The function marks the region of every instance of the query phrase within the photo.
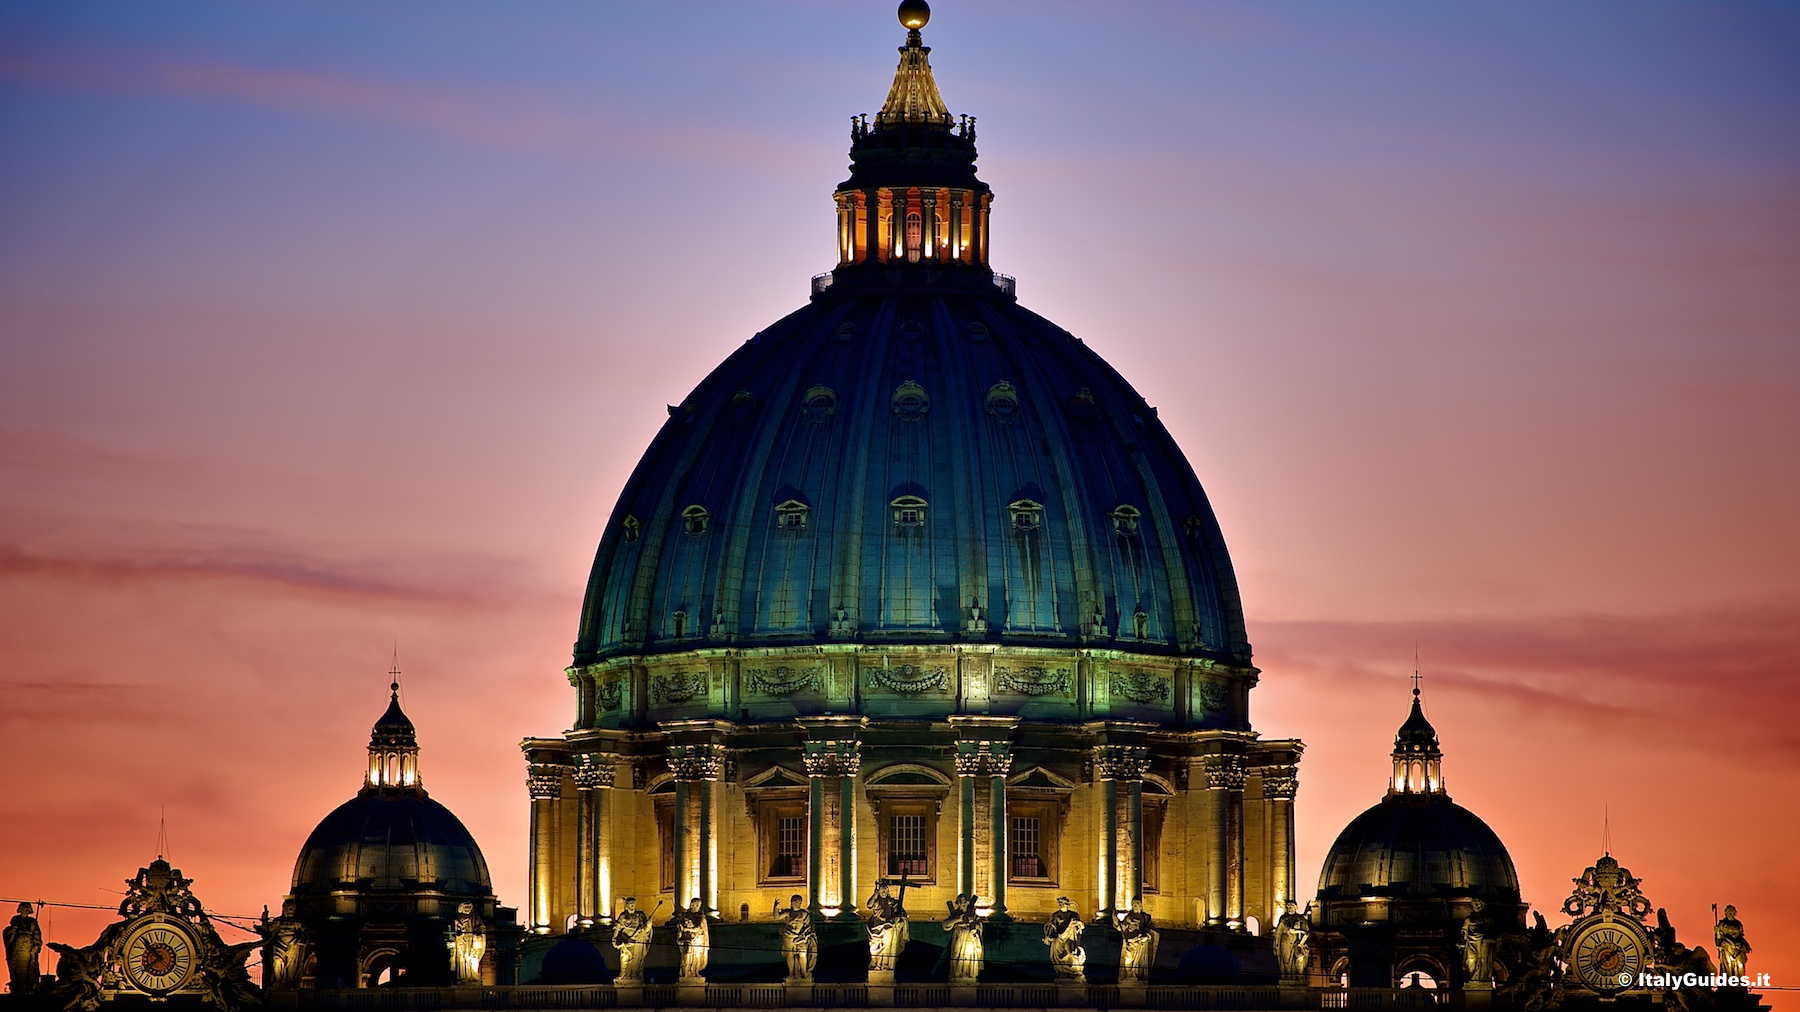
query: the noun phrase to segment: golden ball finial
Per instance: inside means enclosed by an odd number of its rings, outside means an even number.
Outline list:
[[[917,31],[925,26],[929,22],[931,14],[929,4],[924,0],[902,0],[898,8],[898,19],[902,26],[911,31]]]

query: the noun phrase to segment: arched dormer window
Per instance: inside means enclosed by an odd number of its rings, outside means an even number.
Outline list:
[[[925,499],[911,495],[904,495],[891,500],[893,524],[899,533],[923,529],[926,524],[926,513],[928,505]]]
[[[1010,504],[1008,508],[1013,530],[1023,533],[1034,532],[1041,528],[1044,517],[1044,508],[1041,504],[1029,499],[1021,499]]]
[[[810,508],[807,504],[797,499],[788,499],[776,505],[774,509],[776,528],[784,532],[797,533],[805,531],[808,525]]]
[[[1139,531],[1141,513],[1136,507],[1129,505],[1121,505],[1112,510],[1111,517],[1115,534],[1125,537],[1135,536]]]
[[[641,535],[641,522],[633,515],[627,515],[621,522],[621,535],[623,540],[628,543],[634,543],[638,541]]]
[[[1011,419],[1017,414],[1019,407],[1019,397],[1016,389],[1010,382],[1000,381],[991,386],[985,397],[985,406],[987,413],[998,420],[1007,421]]]
[[[837,398],[835,393],[829,386],[815,385],[806,391],[802,399],[802,412],[809,421],[821,422],[835,414]]]
[[[684,532],[690,535],[703,535],[709,532],[711,519],[710,512],[702,506],[696,504],[685,508],[682,512],[683,526]]]

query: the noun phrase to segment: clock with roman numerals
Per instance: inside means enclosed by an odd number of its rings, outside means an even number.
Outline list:
[[[1626,920],[1600,917],[1576,928],[1569,945],[1569,964],[1583,985],[1604,995],[1638,987],[1637,976],[1647,968],[1648,942],[1641,925]]]
[[[148,914],[131,925],[119,950],[120,970],[123,976],[134,988],[152,996],[162,996],[180,990],[192,982],[197,968],[198,943],[185,921],[163,914]]]

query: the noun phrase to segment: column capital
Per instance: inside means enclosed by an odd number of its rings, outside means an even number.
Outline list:
[[[560,797],[564,772],[569,768],[560,764],[533,762],[528,764],[526,782],[529,796],[533,800],[551,800]]]
[[[725,745],[714,743],[691,743],[687,744],[670,744],[667,748],[667,765],[678,782],[692,782],[715,781],[722,779],[727,755]]]
[[[1141,781],[1148,771],[1150,763],[1148,746],[1108,744],[1095,746],[1093,752],[1093,761],[1096,780]]]
[[[1003,777],[1010,771],[1012,760],[1009,742],[993,740],[965,740],[958,742],[955,758],[955,766],[958,777]]]
[[[1282,764],[1263,767],[1259,770],[1261,777],[1264,797],[1269,799],[1286,800],[1294,800],[1298,787],[1298,764]]]
[[[1221,790],[1242,791],[1245,783],[1245,765],[1243,756],[1231,753],[1220,753],[1198,757],[1195,761],[1205,777],[1208,790]]]
[[[574,779],[579,790],[590,790],[614,787],[616,774],[612,755],[606,754],[584,753],[578,756],[574,771]]]
[[[807,741],[803,746],[802,762],[807,776],[813,778],[855,776],[860,772],[860,742],[853,739]]]

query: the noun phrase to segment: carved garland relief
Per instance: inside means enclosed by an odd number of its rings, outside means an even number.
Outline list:
[[[804,692],[819,691],[821,670],[815,666],[792,668],[785,666],[779,666],[772,668],[747,668],[744,673],[746,685],[754,693],[766,696],[789,696]]]
[[[688,701],[704,695],[708,687],[708,674],[705,670],[674,671],[656,676],[651,681],[651,698],[657,704],[678,703]]]
[[[1000,689],[1009,693],[1028,696],[1040,696],[1053,694],[1067,695],[1070,683],[1070,671],[1065,668],[1047,669],[1040,666],[1026,666],[1021,668],[996,667],[994,671],[995,681]]]
[[[869,669],[870,680],[878,687],[900,695],[921,695],[933,692],[947,692],[950,687],[949,669],[941,665],[927,667],[911,664],[902,664],[886,667]]]
[[[1138,669],[1122,672],[1113,672],[1111,686],[1113,694],[1139,704],[1152,705],[1164,704],[1168,701],[1171,689],[1169,681],[1150,671]]]

